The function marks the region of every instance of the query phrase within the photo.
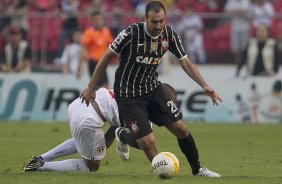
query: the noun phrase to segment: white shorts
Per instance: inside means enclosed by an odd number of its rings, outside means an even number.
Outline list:
[[[86,104],[81,102],[81,99],[77,99],[70,104],[68,109],[69,119],[69,123],[72,135],[75,141],[76,147],[79,153],[84,159],[91,160],[100,160],[105,157],[106,152],[106,148],[105,137],[103,129],[104,123],[91,105],[90,104],[87,108]]]

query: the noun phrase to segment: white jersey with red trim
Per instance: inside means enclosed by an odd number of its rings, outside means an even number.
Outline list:
[[[106,119],[108,123],[112,126],[116,126],[120,127],[121,125],[119,117],[119,113],[117,104],[115,98],[113,90],[109,90],[105,88],[100,88],[100,89],[96,91],[96,96],[95,100],[97,103],[99,107],[101,112]]]

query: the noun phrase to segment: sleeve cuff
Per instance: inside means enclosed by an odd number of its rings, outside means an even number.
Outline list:
[[[116,52],[116,51],[111,48],[111,45],[109,45],[109,49],[114,53],[117,55],[121,55],[120,54]]]
[[[187,54],[182,57],[177,59],[179,60],[180,60],[180,61],[185,59],[188,58]]]

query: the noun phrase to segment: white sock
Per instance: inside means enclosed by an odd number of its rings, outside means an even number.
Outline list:
[[[74,138],[70,138],[56,147],[50,150],[45,153],[40,155],[43,159],[44,162],[48,162],[53,160],[57,158],[72,154],[77,153],[77,150],[75,145]]]
[[[58,172],[75,171],[90,171],[87,166],[85,161],[82,159],[66,159],[68,160],[57,161],[49,162],[45,162],[43,166],[38,168],[37,170],[40,171],[54,171]]]

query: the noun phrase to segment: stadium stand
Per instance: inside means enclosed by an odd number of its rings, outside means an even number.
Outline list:
[[[28,0],[28,25],[27,38],[31,46],[33,54],[33,64],[41,63],[44,59],[44,63],[52,64],[54,59],[58,41],[58,37],[62,27],[62,19],[60,18],[61,12],[60,6],[61,0],[42,0],[38,1],[32,0]],[[233,64],[233,61],[224,57],[230,53],[229,42],[230,24],[227,19],[222,20],[222,15],[217,13],[222,13],[226,0],[218,0],[214,1],[202,0],[174,0],[175,6],[177,8],[184,13],[185,8],[188,4],[192,4],[196,12],[214,15],[213,13],[218,14],[216,18],[205,15],[203,18],[205,26],[203,33],[204,37],[204,43],[208,58],[207,64],[220,63],[228,63]],[[114,4],[112,0],[97,1],[103,3],[105,19],[106,24],[111,25],[113,19],[111,13],[116,3],[122,3],[123,18],[122,22],[124,26],[143,19],[139,17],[134,16],[134,8],[139,1],[127,0],[116,0]],[[80,1],[78,16],[78,27],[83,30],[91,24],[89,17],[89,12],[85,10],[89,8],[94,1],[90,0]],[[281,16],[273,20],[272,27],[272,36],[275,38],[281,37],[282,31],[282,16],[282,0],[273,0],[273,4],[276,14]],[[3,53],[4,47],[6,41],[5,38],[5,31],[0,36],[0,57]],[[12,1],[5,1],[5,6],[10,6]]]

